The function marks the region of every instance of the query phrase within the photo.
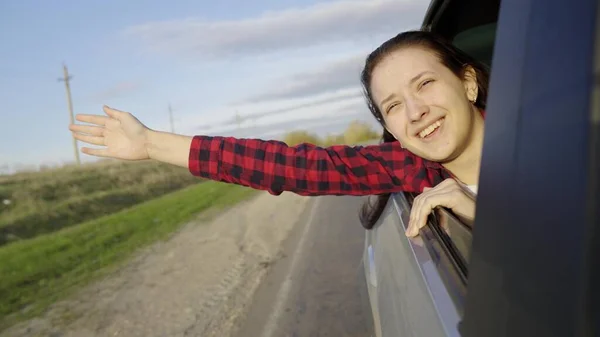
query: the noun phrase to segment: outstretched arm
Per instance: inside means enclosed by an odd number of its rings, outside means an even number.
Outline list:
[[[195,136],[191,137],[150,130],[129,113],[103,107],[107,116],[89,115],[78,115],[77,120],[96,125],[71,125],[70,129],[77,140],[105,147],[100,149],[82,148],[82,152],[95,156],[131,160],[153,159],[188,168],[192,174],[209,179],[243,185],[277,194],[288,191],[303,195],[365,195],[386,193],[399,191],[420,192],[423,187],[431,186],[421,170],[415,169],[420,158],[401,148],[397,142],[368,146],[335,146],[324,148],[309,144],[303,144],[292,147],[282,142],[224,137]]]

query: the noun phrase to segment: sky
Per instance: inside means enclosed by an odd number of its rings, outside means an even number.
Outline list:
[[[188,135],[202,134],[275,139],[292,130],[303,129],[320,134],[341,132],[353,120],[363,120],[376,125],[365,105],[361,92],[359,74],[367,55],[384,41],[402,31],[419,27],[430,1],[424,0],[224,0],[217,1],[95,0],[81,1],[5,0],[0,3],[0,132],[0,170],[35,165],[56,165],[74,161],[65,86],[59,80],[65,63],[72,77],[70,84],[75,113],[102,114],[102,104],[132,113],[151,129],[171,131],[168,106],[172,106],[175,132]],[[82,161],[92,161],[93,157],[81,154]]]

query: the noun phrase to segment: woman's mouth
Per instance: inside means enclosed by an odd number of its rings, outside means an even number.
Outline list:
[[[427,139],[432,137],[439,133],[438,131],[442,125],[445,119],[444,117],[443,117],[430,125],[426,128],[417,134],[422,139]]]

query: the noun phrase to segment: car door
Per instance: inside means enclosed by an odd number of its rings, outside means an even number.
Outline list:
[[[600,213],[600,140],[599,44],[598,1],[582,0],[576,2],[521,0],[497,1],[432,1],[422,27],[446,36],[462,49],[492,66],[476,221],[473,230],[462,224],[446,209],[437,210],[421,233],[421,240],[408,240],[404,234],[413,195],[400,193],[393,195],[375,227],[365,233],[364,266],[377,336],[589,336],[600,333],[598,312],[600,271],[600,238],[598,234]]]
[[[598,81],[599,55],[599,5],[597,0],[560,1],[556,0],[503,0],[501,4],[493,60],[477,209],[477,216],[474,227],[463,329],[464,336],[599,336],[598,326],[600,242],[599,166],[600,150],[599,136],[600,106]]]

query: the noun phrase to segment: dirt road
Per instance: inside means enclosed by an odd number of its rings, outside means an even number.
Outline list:
[[[227,211],[208,222],[196,221],[186,226],[167,242],[157,244],[143,252],[124,268],[106,278],[88,287],[67,301],[59,302],[43,317],[31,321],[4,332],[1,336],[50,336],[54,337],[111,336],[143,337],[164,336],[228,336],[245,313],[255,291],[268,270],[269,265],[280,257],[282,244],[304,211],[309,199],[288,193],[277,197],[264,193]]]

